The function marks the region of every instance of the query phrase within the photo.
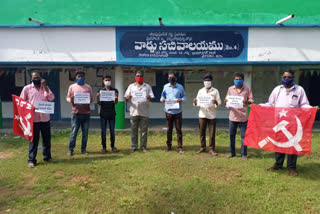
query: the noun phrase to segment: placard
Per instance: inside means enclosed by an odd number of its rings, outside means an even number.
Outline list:
[[[243,97],[241,96],[227,96],[227,102],[226,106],[229,108],[243,108]]]
[[[166,100],[165,103],[165,109],[169,110],[169,109],[173,110],[171,109],[179,109],[180,105],[177,101],[178,100],[175,99],[171,100]]]
[[[100,101],[115,101],[115,91],[100,90]]]
[[[203,107],[209,107],[213,105],[212,102],[212,96],[201,96],[197,97],[197,105]]]
[[[148,101],[146,99],[146,92],[144,91],[139,92],[141,91],[134,91],[136,92],[131,92],[132,100],[134,102],[144,102]]]
[[[54,102],[38,101],[35,104],[35,112],[41,113],[54,114]]]
[[[88,93],[74,93],[74,104],[90,104],[90,94]]]

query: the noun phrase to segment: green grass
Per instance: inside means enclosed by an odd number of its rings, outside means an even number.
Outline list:
[[[58,163],[43,163],[40,149],[37,158],[39,165],[32,169],[27,168],[27,153],[28,143],[21,138],[5,137],[0,138],[0,182],[0,213],[170,213],[280,213],[320,213],[320,133],[314,133],[312,155],[298,157],[298,170],[300,175],[296,177],[289,176],[287,170],[283,169],[277,172],[267,172],[266,168],[274,164],[274,153],[248,148],[249,161],[244,161],[239,156],[239,138],[237,139],[238,157],[230,159],[225,158],[228,151],[228,132],[218,132],[216,138],[218,157],[213,157],[207,154],[196,154],[200,144],[198,133],[184,133],[184,147],[187,153],[180,155],[174,151],[166,153],[163,150],[166,139],[165,132],[150,133],[148,137],[149,153],[139,152],[130,154],[130,134],[120,133],[116,135],[116,147],[122,151],[117,154],[111,153],[99,154],[101,147],[99,134],[90,134],[88,145],[89,155],[80,155],[80,138],[78,137],[75,155],[71,158],[66,157],[69,136],[69,132],[60,132],[54,134],[52,138],[52,154]]]

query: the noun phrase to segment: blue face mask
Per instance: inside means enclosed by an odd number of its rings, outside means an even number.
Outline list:
[[[84,78],[81,77],[77,79],[77,84],[79,85],[83,85],[84,83]]]
[[[234,80],[234,85],[240,87],[238,86],[243,86],[243,80]]]
[[[281,83],[283,85],[286,87],[290,87],[294,85],[295,84],[294,79],[295,78],[292,77],[288,78],[282,78]]]

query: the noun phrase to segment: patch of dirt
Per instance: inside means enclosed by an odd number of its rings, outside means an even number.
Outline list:
[[[64,186],[68,186],[75,185],[80,183],[87,184],[94,181],[94,179],[90,176],[75,176],[69,181],[64,181],[63,179],[59,179],[57,180],[57,184]]]
[[[0,187],[0,199],[2,200],[7,197],[7,194],[10,193],[10,189],[7,187]]]
[[[5,160],[13,157],[13,153],[11,152],[7,153],[3,152],[0,152],[0,160]]]
[[[64,174],[64,172],[60,170],[56,171],[53,175],[57,177],[63,176]]]
[[[34,185],[37,179],[37,177],[35,177],[32,173],[28,172],[29,173],[25,173],[24,176],[24,188],[26,188],[30,187]]]

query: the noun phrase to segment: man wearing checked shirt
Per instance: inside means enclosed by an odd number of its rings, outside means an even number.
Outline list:
[[[172,150],[172,137],[173,123],[175,123],[176,131],[177,131],[178,151],[181,154],[185,153],[182,147],[182,129],[181,131],[182,123],[182,104],[186,99],[186,97],[184,89],[182,85],[176,82],[177,81],[175,73],[171,72],[168,75],[168,79],[169,83],[165,85],[162,92],[160,101],[164,103],[170,101],[168,100],[179,103],[178,107],[171,105],[170,106],[166,104],[164,109],[165,111],[167,123],[167,146],[165,149],[166,152]]]

